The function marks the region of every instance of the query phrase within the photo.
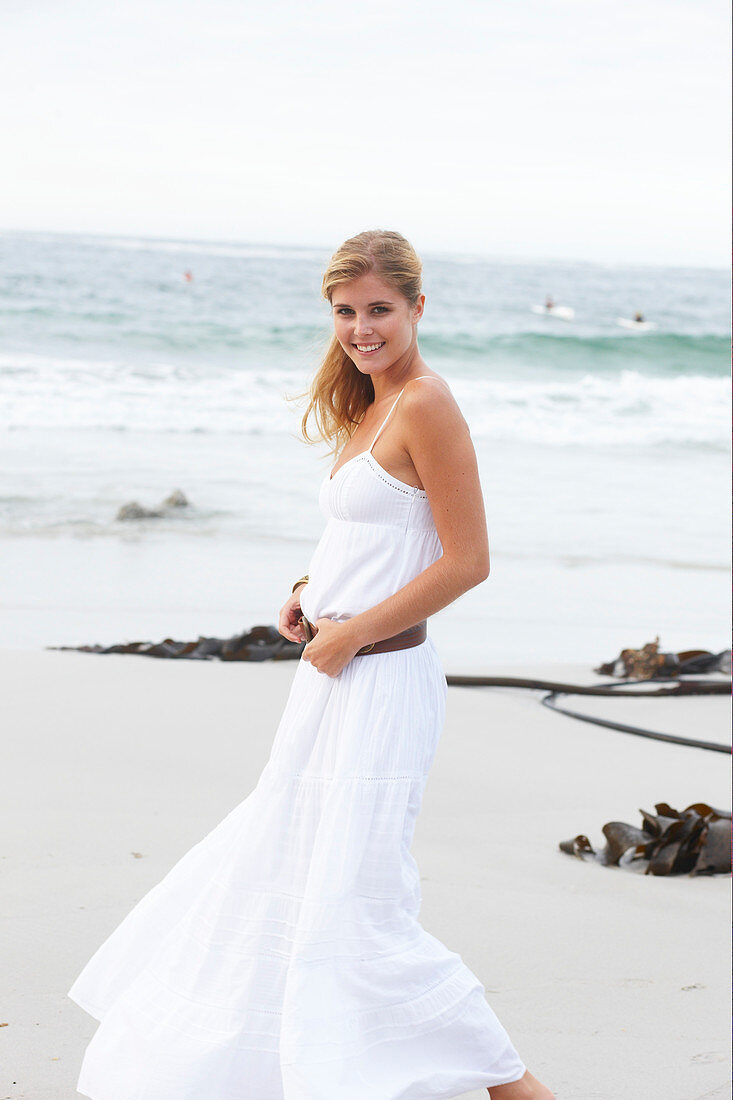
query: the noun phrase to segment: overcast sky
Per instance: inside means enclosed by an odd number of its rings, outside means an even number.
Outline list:
[[[721,0],[434,0],[297,0],[123,0],[1,0],[0,5],[0,226],[5,228],[305,244],[330,248],[365,227],[397,228],[420,249],[517,257],[725,265],[728,255],[729,144],[728,5]]]

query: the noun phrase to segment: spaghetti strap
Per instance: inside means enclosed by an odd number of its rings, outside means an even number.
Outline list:
[[[402,394],[404,391],[404,386],[396,398],[373,439],[368,451],[368,453],[371,453],[374,446],[387,423]],[[418,376],[414,379],[410,381],[433,377],[434,376]]]
[[[386,425],[404,390],[404,388],[398,394],[389,411],[378,429],[376,434],[373,439],[368,452],[371,453],[374,446],[381,433]]]

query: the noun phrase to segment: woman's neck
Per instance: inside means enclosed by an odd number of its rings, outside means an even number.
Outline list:
[[[425,364],[420,355],[416,338],[406,352],[387,370],[371,377],[374,390],[374,403],[379,402],[398,392],[415,373],[427,369]]]

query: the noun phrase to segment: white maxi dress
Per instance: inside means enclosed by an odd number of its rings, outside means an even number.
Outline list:
[[[76,1090],[94,1100],[446,1100],[474,1090],[520,1079],[526,1068],[486,999],[484,986],[458,955],[426,931],[418,921],[421,897],[418,867],[409,850],[425,786],[443,726],[447,686],[437,652],[431,638],[410,649],[354,657],[335,678],[300,660],[267,762],[253,791],[181,859],[135,906],[93,954],[67,995],[100,1023],[85,1051]],[[309,566],[309,583],[301,592],[302,611],[312,623],[321,616],[343,621],[395,593],[443,554],[426,493],[389,475],[372,456],[372,448],[399,399],[399,394],[370,446],[323,480],[319,502],[327,523]]]

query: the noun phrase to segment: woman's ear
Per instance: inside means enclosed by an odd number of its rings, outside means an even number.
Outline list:
[[[421,293],[416,303],[412,308],[412,323],[415,324],[422,318],[424,311],[425,299],[425,295]]]

